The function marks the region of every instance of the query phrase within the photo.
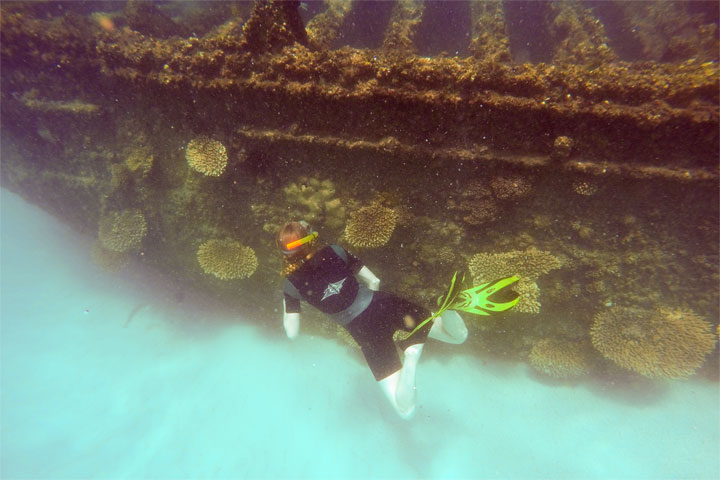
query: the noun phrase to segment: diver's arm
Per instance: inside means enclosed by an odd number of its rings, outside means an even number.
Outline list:
[[[365,282],[370,290],[379,291],[380,279],[374,275],[372,271],[370,271],[365,265],[356,273],[357,277]]]
[[[283,300],[283,325],[287,334],[288,338],[293,339],[297,337],[299,332],[300,322],[300,314],[295,312],[287,312],[286,307],[285,300]]]

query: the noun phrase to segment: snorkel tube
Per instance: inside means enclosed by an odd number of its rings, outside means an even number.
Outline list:
[[[285,247],[287,252],[292,253],[291,251],[304,244],[313,241],[318,235],[317,231],[312,233],[298,240],[288,243]]]
[[[282,250],[285,255],[291,255],[297,252],[300,247],[311,242],[319,236],[318,232],[315,232],[311,226],[307,222],[303,221],[298,221],[306,230],[308,234],[304,237],[294,241],[285,244],[283,250]]]

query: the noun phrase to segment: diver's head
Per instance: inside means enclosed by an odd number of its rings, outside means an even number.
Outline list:
[[[299,256],[304,257],[312,252],[312,246],[313,242],[318,235],[306,221],[291,221],[282,226],[278,233],[276,242],[278,247],[287,258],[295,258]]]

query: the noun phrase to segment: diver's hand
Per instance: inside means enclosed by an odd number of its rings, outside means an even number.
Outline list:
[[[288,338],[293,339],[297,337],[299,332],[300,321],[300,317],[299,313],[284,313],[283,324]]]
[[[364,265],[361,270],[357,273],[357,277],[365,282],[367,286],[370,290],[379,291],[380,279],[374,275],[372,271],[371,271]]]

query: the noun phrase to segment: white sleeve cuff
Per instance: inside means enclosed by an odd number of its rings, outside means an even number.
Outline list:
[[[380,283],[380,279],[374,275],[372,271],[364,265],[361,270],[357,273],[357,277],[365,282],[370,290],[377,291],[379,288]]]

